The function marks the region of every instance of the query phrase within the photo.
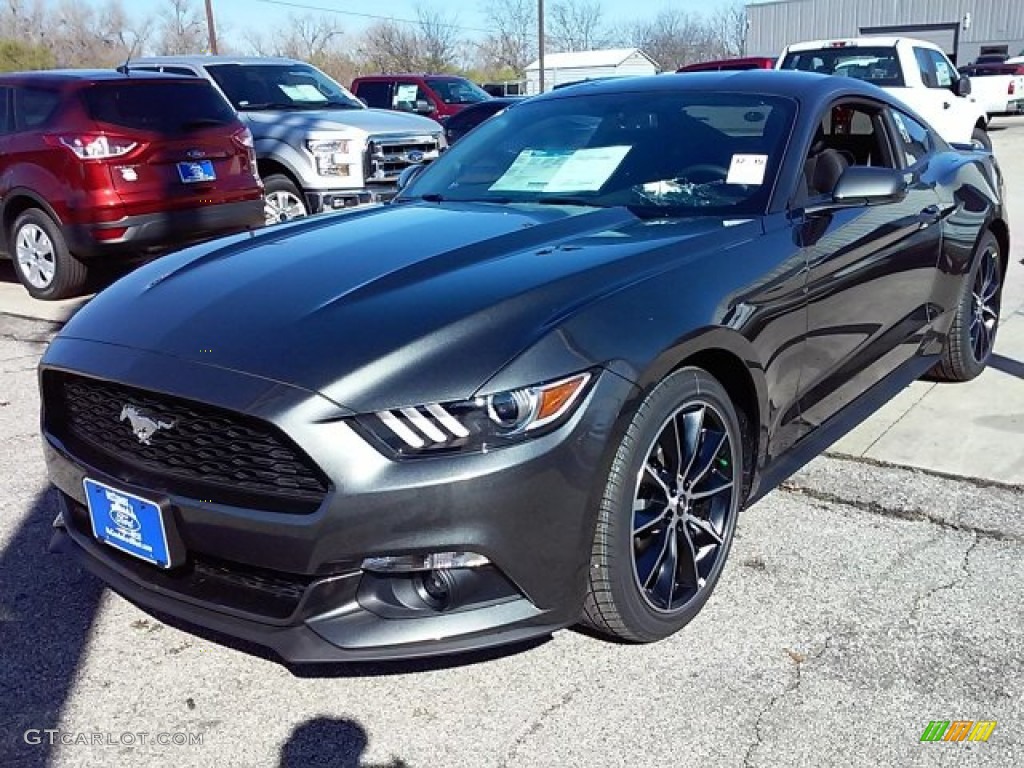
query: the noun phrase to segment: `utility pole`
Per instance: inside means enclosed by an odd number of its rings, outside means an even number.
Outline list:
[[[545,53],[544,6],[544,0],[538,0],[538,52],[539,74],[539,92],[543,93],[545,89],[545,62],[544,57]]]
[[[210,52],[213,56],[218,54],[217,39],[214,16],[212,4],[212,0],[205,0],[205,4]]]

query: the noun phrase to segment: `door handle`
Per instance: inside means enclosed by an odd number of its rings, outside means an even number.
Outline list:
[[[951,103],[947,101],[943,103],[943,107],[944,109],[948,109],[951,107]]]

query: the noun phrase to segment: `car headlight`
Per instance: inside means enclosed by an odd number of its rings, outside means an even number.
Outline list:
[[[524,440],[555,428],[566,420],[581,400],[593,377],[591,372],[582,372],[569,377],[528,387],[478,396],[470,400],[445,403],[430,403],[417,406],[382,411],[357,418],[357,422],[395,453],[404,457],[431,455],[461,451],[486,451]]]
[[[351,167],[353,158],[350,156],[351,140],[346,138],[336,139],[310,139],[306,141],[306,145],[313,157],[318,175],[325,176],[351,176]]]

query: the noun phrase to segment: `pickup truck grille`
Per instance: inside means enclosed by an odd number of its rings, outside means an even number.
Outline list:
[[[365,162],[365,175],[367,184],[392,184],[396,182],[401,172],[409,166],[435,159],[440,155],[440,139],[429,135],[378,135],[370,137],[367,146]]]

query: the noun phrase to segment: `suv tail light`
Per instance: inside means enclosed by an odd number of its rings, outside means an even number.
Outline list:
[[[67,134],[46,137],[47,142],[55,146],[63,146],[71,151],[81,160],[101,160],[121,157],[131,152],[140,145],[137,141],[124,137],[106,134]]]
[[[1007,95],[1014,95],[1016,90],[1016,85],[1015,81],[1011,80],[1008,85]]]
[[[244,148],[251,150],[254,150],[254,139],[252,133],[247,127],[243,127],[240,131],[236,132],[232,137],[235,142]]]

